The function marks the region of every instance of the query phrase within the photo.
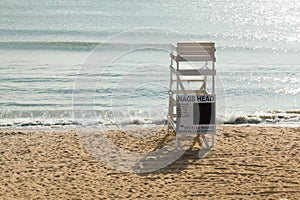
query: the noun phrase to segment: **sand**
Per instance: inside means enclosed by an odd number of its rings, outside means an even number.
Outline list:
[[[126,199],[259,199],[300,199],[300,128],[241,126],[225,126],[215,147],[205,158],[199,159],[196,147],[190,149],[172,164],[162,169],[153,172],[142,174],[127,173],[113,169],[92,156],[86,148],[76,131],[1,131],[0,136],[0,199]],[[159,133],[151,138],[142,139],[127,135],[119,131],[110,131],[106,132],[114,143],[126,149],[138,152],[151,151],[163,145],[162,140],[165,135],[164,130],[158,129]],[[170,135],[165,142],[172,140]]]

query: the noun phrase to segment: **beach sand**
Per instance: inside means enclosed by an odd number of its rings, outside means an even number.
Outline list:
[[[196,148],[190,149],[172,164],[162,169],[153,172],[142,174],[127,173],[112,169],[89,154],[82,141],[76,131],[1,131],[0,136],[0,199],[122,199],[126,198],[131,199],[300,199],[300,128],[246,126],[225,126],[215,147],[205,158],[199,159]],[[158,128],[158,134],[154,137],[145,139],[135,138],[120,131],[110,131],[106,132],[114,143],[128,150],[139,152],[152,151],[161,145],[165,131]],[[170,135],[164,143],[174,139]]]

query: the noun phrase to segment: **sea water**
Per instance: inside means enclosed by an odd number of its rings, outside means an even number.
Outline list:
[[[27,1],[1,0],[0,5],[0,127],[6,127],[101,126],[124,125],[143,125],[164,124],[166,119],[168,104],[169,70],[170,61],[169,54],[171,42],[175,43],[179,40],[215,41],[217,49],[217,101],[222,110],[218,115],[219,122],[226,123],[291,124],[300,126],[300,1],[261,0],[249,1],[244,0],[212,1],[169,1],[157,0],[153,1],[137,0],[110,1],[82,0],[75,1],[53,0]],[[95,69],[89,71],[89,61],[101,58]],[[80,80],[86,83],[83,87],[79,84]],[[99,52],[93,50],[98,44]]]

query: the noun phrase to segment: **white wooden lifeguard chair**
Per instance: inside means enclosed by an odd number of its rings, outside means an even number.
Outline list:
[[[176,133],[176,146],[180,147],[179,135],[183,135],[192,134],[201,135],[205,148],[212,148],[214,145],[216,130],[216,113],[215,78],[216,74],[215,65],[215,44],[212,42],[178,42],[177,45],[171,45],[171,55],[169,95],[169,106],[167,119],[168,127],[168,133],[172,128]],[[202,145],[199,138],[199,145]]]

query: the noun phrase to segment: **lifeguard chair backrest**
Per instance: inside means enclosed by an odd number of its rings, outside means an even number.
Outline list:
[[[176,49],[177,53],[177,57],[178,61],[215,61],[215,44],[212,42],[191,42],[187,41],[185,42],[178,42],[177,45]]]

